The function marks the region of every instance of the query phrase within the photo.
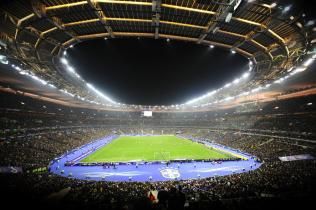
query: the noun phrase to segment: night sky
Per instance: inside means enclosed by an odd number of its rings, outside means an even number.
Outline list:
[[[248,69],[248,59],[238,54],[233,54],[228,50],[217,48],[212,49],[207,46],[199,45],[192,43],[173,41],[167,42],[166,39],[157,40],[151,39],[136,39],[100,39],[83,42],[68,50],[69,60],[79,74],[87,81],[116,101],[129,104],[156,105],[166,105],[182,103],[193,98],[224,85],[240,75]]]
[[[180,104],[220,87],[231,81],[247,70],[248,60],[242,56],[237,54],[232,54],[229,50],[216,47],[212,49],[207,46],[199,45],[193,43],[173,41],[167,42],[165,38],[160,40],[131,38],[129,39],[98,39],[83,42],[68,50],[68,58],[71,64],[83,78],[117,102],[131,104],[154,105],[163,105]],[[277,2],[280,9],[290,5],[291,8],[288,13],[301,16],[300,21],[304,24],[311,20],[315,20],[315,15],[310,1],[304,0],[284,0]],[[302,17],[302,11],[305,11],[305,17]],[[284,18],[289,18],[288,14],[284,14]]]

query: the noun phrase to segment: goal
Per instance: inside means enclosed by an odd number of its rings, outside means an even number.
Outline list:
[[[170,160],[170,152],[162,151],[158,152],[154,152],[154,159],[158,161],[166,161]]]

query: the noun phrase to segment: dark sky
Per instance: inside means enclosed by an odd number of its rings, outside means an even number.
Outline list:
[[[195,97],[222,86],[226,83],[231,81],[236,77],[241,75],[247,68],[248,60],[237,54],[233,55],[227,50],[219,48],[210,49],[209,47],[195,44],[182,42],[150,39],[98,39],[80,43],[68,51],[71,64],[75,67],[77,72],[87,81],[102,91],[116,101],[129,104],[158,105],[166,105],[183,103]],[[298,15],[305,11],[306,16],[299,19],[304,23],[315,19],[314,10],[311,1],[303,0],[283,0],[278,2],[278,7],[283,8],[291,4],[291,8],[289,12],[292,15]]]
[[[230,51],[218,48],[211,49],[207,46],[198,45],[193,43],[161,40],[147,39],[99,39],[83,42],[68,50],[69,60],[79,74],[88,82],[118,102],[131,104],[154,105],[167,105],[181,103],[219,87],[239,76],[248,68],[248,60],[242,56],[237,54],[232,54]]]
[[[116,101],[123,103],[149,105],[167,105],[181,103],[219,87],[239,76],[248,68],[248,59],[236,54],[232,54],[230,51],[218,48],[211,49],[207,46],[198,45],[193,43],[189,43],[173,41],[146,39],[98,39],[80,43],[68,51],[70,63],[74,66],[76,70],[85,80],[104,92]]]
[[[97,39],[95,40],[85,41],[68,50],[70,62],[84,79],[115,100],[122,103],[150,105],[166,105],[183,103],[193,98],[220,87],[226,83],[241,75],[247,68],[248,60],[237,54],[233,55],[227,50],[215,47],[213,50],[206,46],[198,45],[193,43],[189,43],[173,41],[146,39]],[[283,16],[289,21],[289,15],[299,16],[299,20],[303,25],[316,19],[315,6],[313,0],[277,0],[278,5],[277,7],[281,9],[287,6],[291,6],[290,10]],[[11,1],[3,1],[8,3]]]

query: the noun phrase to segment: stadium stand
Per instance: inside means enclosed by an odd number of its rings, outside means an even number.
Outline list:
[[[291,1],[257,0],[60,0],[8,0],[0,2],[0,206],[4,209],[56,209],[75,210],[80,209],[141,210],[183,210],[225,209],[229,210],[268,209],[311,209],[315,204],[316,175],[315,124],[316,120],[315,69],[315,19],[295,5],[313,7],[313,2],[295,4]],[[216,47],[227,51],[230,56],[236,53],[245,58],[247,63],[246,72],[228,83],[189,101],[175,105],[142,105],[118,103],[86,81],[78,72],[67,55],[67,50],[87,40],[100,39],[106,42],[116,38],[157,39],[168,44],[180,41],[199,44],[209,51]],[[131,180],[123,182],[95,181],[87,176],[84,180],[53,173],[49,166],[60,157],[80,147],[102,138],[123,135],[153,135],[170,134],[224,146],[255,156],[254,160],[263,164],[258,168],[228,175],[181,180],[159,181],[151,180],[140,182]],[[146,117],[141,113],[146,110],[153,111],[153,117]],[[144,80],[151,76],[161,72],[149,72],[144,75]],[[221,164],[221,160],[215,160],[206,164]],[[115,162],[110,165],[115,170]],[[235,70],[230,65],[229,71]]]
[[[5,97],[9,99],[1,108],[1,119],[0,166],[22,167],[23,172],[15,174],[1,174],[1,190],[5,190],[6,195],[22,198],[24,202],[41,207],[48,205],[60,208],[74,208],[117,209],[166,209],[164,202],[152,203],[147,199],[147,193],[152,190],[157,190],[166,196],[169,203],[169,209],[173,205],[179,205],[186,209],[204,209],[211,205],[213,209],[222,208],[231,209],[256,208],[261,207],[262,209],[277,205],[281,206],[289,203],[293,197],[307,203],[315,188],[315,160],[307,160],[282,162],[277,158],[284,156],[306,154],[315,155],[314,141],[309,141],[315,137],[313,122],[315,117],[313,106],[306,106],[306,101],[313,101],[314,98],[294,99],[264,104],[260,104],[261,110],[240,113],[235,109],[221,112],[191,113],[157,113],[157,118],[148,119],[145,123],[138,113],[126,113],[103,111],[97,115],[109,116],[104,118],[94,117],[95,110],[71,108],[32,99],[22,96],[12,96],[6,93]],[[265,163],[257,170],[236,175],[195,180],[146,183],[127,182],[117,183],[70,179],[48,173],[47,166],[52,159],[70,150],[100,137],[116,133],[128,134],[133,133],[161,133],[162,129],[166,133],[173,134],[180,133],[185,136],[204,139],[244,151],[255,155]],[[275,110],[275,105],[281,109]]]

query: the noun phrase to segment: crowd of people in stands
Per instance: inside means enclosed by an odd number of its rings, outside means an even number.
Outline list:
[[[315,105],[305,106],[307,101],[301,102],[302,106],[297,106],[296,113],[288,101],[282,101],[277,104],[268,104],[254,112],[248,112],[235,110],[201,113],[177,113],[173,115],[169,113],[157,114],[157,118],[146,119],[148,124],[136,113],[99,112],[92,110],[74,109],[62,107],[62,111],[58,110],[60,106],[37,101],[37,106],[50,111],[40,111],[32,106],[23,108],[28,101],[22,97],[14,97],[25,104],[11,102],[7,104],[1,105],[0,150],[0,167],[21,167],[22,173],[2,173],[0,168],[0,193],[4,195],[3,202],[10,202],[11,198],[22,201],[9,203],[13,205],[21,205],[44,208],[87,209],[236,209],[270,208],[271,203],[280,207],[284,204],[308,203],[315,191],[316,160],[306,160],[283,162],[279,160],[280,156],[307,154],[316,155],[315,144],[315,130],[314,126],[315,116],[311,108]],[[80,180],[53,175],[46,170],[36,170],[47,167],[50,161],[66,152],[99,138],[113,134],[180,134],[184,136],[201,139],[228,146],[257,156],[264,163],[259,169],[240,174],[202,179],[178,181],[140,183],[136,182],[97,182],[89,180]],[[275,105],[280,108],[274,110]],[[9,106],[14,103],[14,108]]]

